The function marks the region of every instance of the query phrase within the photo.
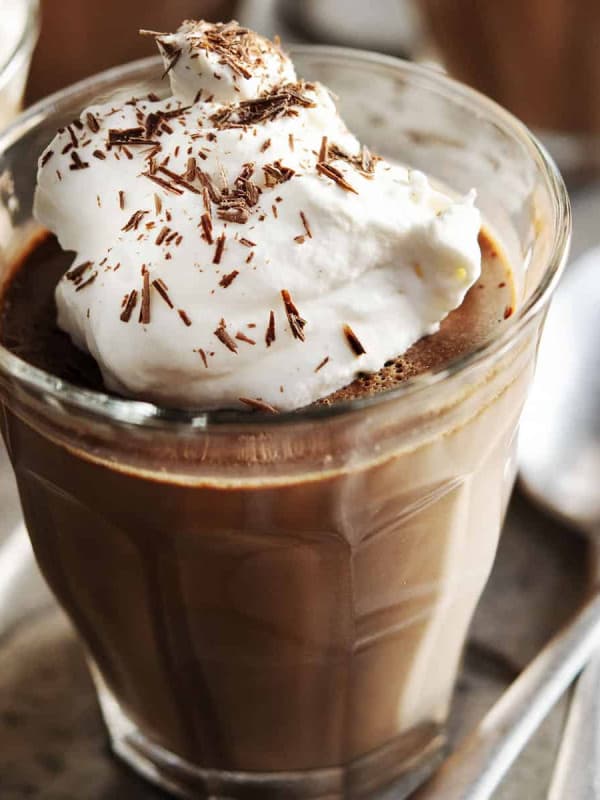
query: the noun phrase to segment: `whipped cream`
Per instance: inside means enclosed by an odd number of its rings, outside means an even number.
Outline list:
[[[97,360],[108,388],[126,395],[176,406],[272,408],[285,411],[305,406],[350,383],[358,372],[376,371],[423,336],[437,330],[442,319],[459,304],[480,273],[478,237],[481,220],[472,195],[458,200],[432,187],[424,174],[372,156],[346,128],[326,87],[297,80],[292,63],[278,46],[238,26],[186,21],[175,34],[155,34],[171,85],[172,96],[161,100],[152,96],[120,105],[98,105],[85,110],[79,119],[59,132],[40,158],[35,203],[36,219],[56,234],[62,247],[77,253],[72,267],[57,286],[58,325]]]

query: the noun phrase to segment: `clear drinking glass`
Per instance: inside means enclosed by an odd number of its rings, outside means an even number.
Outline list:
[[[32,55],[39,34],[39,0],[0,0],[0,129],[6,126],[16,115],[20,109]]]
[[[515,473],[514,451],[518,419],[532,375],[541,323],[569,247],[570,213],[564,185],[547,155],[519,122],[487,99],[433,71],[379,55],[333,48],[294,47],[291,51],[300,75],[324,81],[337,95],[348,126],[375,151],[420,168],[459,193],[475,187],[488,224],[503,241],[517,273],[520,307],[495,338],[468,356],[374,398],[271,417],[231,412],[196,413],[170,410],[74,388],[0,348],[0,424],[16,474],[27,525],[41,570],[77,629],[86,648],[112,746],[120,756],[150,780],[185,797],[331,798],[372,796],[393,784],[396,798],[405,797],[440,755],[450,701],[468,625],[493,563],[502,520]],[[29,111],[0,139],[0,172],[12,188],[1,196],[0,281],[37,231],[31,215],[37,157],[56,130],[91,102],[164,90],[158,59],[150,59],[106,72],[53,96]]]

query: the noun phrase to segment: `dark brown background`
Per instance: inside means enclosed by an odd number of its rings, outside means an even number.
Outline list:
[[[27,103],[38,99],[79,79],[114,65],[156,53],[153,42],[138,35],[138,28],[143,27],[156,30],[175,30],[182,20],[188,18],[205,18],[211,20],[228,19],[234,14],[237,3],[233,0],[101,0],[42,0],[42,27],[39,43],[34,56],[27,94]]]

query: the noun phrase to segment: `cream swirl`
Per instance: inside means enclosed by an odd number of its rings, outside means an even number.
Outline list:
[[[373,157],[346,128],[328,91],[321,85],[296,80],[292,63],[276,45],[238,26],[185,22],[176,34],[155,34],[171,81],[172,96],[162,100],[152,96],[123,104],[92,106],[56,136],[40,159],[35,215],[77,258],[56,289],[59,325],[97,360],[107,387],[126,395],[178,406],[224,407],[268,405],[285,411],[302,407],[349,383],[358,371],[376,371],[424,335],[436,331],[442,318],[459,305],[481,270],[477,238],[481,221],[471,196],[457,200],[433,188],[423,174]]]

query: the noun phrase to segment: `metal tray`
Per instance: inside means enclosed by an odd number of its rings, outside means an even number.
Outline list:
[[[0,799],[9,800],[40,798],[47,800],[158,800],[165,797],[132,774],[111,756],[81,649],[72,628],[46,588],[36,566],[25,534],[6,536],[19,519],[15,490],[4,453],[0,453]],[[474,725],[547,640],[581,603],[588,584],[588,554],[585,540],[538,514],[518,492],[512,500],[495,566],[473,623],[454,702],[450,727],[451,741],[456,741]],[[565,718],[565,700],[554,710],[495,795],[495,800],[544,799]]]

